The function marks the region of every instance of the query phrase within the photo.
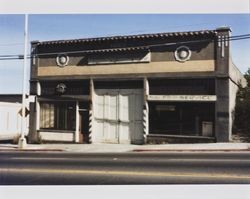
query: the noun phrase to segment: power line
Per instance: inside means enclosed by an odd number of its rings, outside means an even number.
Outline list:
[[[0,43],[0,46],[11,46],[24,45],[24,43]],[[242,37],[246,36],[250,36],[250,34],[242,34],[244,35],[231,36],[230,38]]]
[[[22,60],[18,58],[0,58],[0,61],[4,61],[4,60]],[[23,58],[22,59],[23,59]]]
[[[249,37],[239,38],[234,38],[229,41],[232,41],[240,40],[249,39],[250,37],[250,35]]]
[[[24,59],[24,55],[2,55],[4,56],[0,56],[0,60],[20,60]],[[27,56],[28,59],[32,58],[30,57],[32,56]]]
[[[250,34],[244,34],[242,35],[230,36],[230,38],[232,38],[245,37],[250,36]]]
[[[12,58],[10,57],[17,57],[17,56],[21,58],[23,58],[24,55],[20,54],[9,54],[5,55],[0,55],[0,59],[2,57]]]
[[[210,38],[212,39],[210,39],[196,40],[192,40],[181,42],[175,42],[171,43],[159,44],[145,45],[139,46],[120,48],[116,48],[116,49],[120,50],[118,49],[135,48],[143,48],[147,49],[155,47],[169,46],[194,43],[208,42],[216,39]],[[108,48],[106,49],[90,50],[72,51],[57,52],[49,53],[38,53],[34,55],[38,56],[51,55],[56,55],[60,53],[71,54],[84,53],[88,54],[86,53],[100,52],[108,50],[112,50],[112,48]],[[250,34],[243,34],[245,35],[240,35],[228,37],[223,39],[225,41],[234,41],[241,40],[250,39]],[[23,57],[25,56],[16,54],[17,55],[0,55],[0,60],[20,60],[25,58]],[[29,59],[33,56],[29,55],[26,57]],[[218,42],[222,41],[222,39],[217,39]]]

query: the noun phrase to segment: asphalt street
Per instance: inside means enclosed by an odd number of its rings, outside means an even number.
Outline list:
[[[3,185],[115,185],[156,184],[250,184],[250,152],[164,152],[153,153],[151,152],[137,153],[133,152],[129,153],[86,153],[52,152],[22,152],[14,151],[8,152],[0,151],[0,184]]]

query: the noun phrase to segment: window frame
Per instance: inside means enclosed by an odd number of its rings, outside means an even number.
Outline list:
[[[47,101],[43,101],[41,102],[40,103],[40,124],[39,128],[42,130],[69,131],[75,131],[76,125],[76,110],[75,103],[73,102],[55,102]],[[46,125],[46,121],[45,119],[47,115],[46,114],[46,108],[44,111],[43,106],[49,106],[49,108],[51,108],[49,112],[49,118],[48,122],[53,124],[53,126],[49,125]]]

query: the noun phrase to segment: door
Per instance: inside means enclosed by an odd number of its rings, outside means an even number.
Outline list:
[[[89,131],[89,114],[88,110],[82,109],[80,109],[79,112],[79,140],[80,143],[89,143],[89,133],[88,135]]]
[[[118,142],[118,94],[118,90],[111,90],[101,89],[96,91],[96,93],[94,97],[94,105],[93,109],[94,115],[94,127],[93,138],[93,142],[119,143]]]
[[[93,142],[119,143],[136,143],[143,142],[143,128],[142,123],[143,109],[143,105],[142,90],[136,89],[98,89],[95,91],[94,102],[94,123]]]
[[[119,97],[119,109],[118,107],[119,113],[119,143],[130,143],[130,134],[131,124],[132,120],[130,112],[131,107],[131,103],[130,98],[131,100],[131,94],[129,91],[125,90],[121,90],[120,89],[118,99]]]

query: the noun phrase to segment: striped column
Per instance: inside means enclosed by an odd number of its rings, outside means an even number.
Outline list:
[[[74,140],[77,144],[80,140],[79,139],[80,134],[79,129],[79,103],[80,102],[76,101],[76,105],[75,110],[76,108],[76,113],[74,114],[76,114],[75,118],[76,116],[75,132],[74,139],[76,140]]]
[[[89,139],[88,139],[90,144],[91,142],[92,144],[92,140],[93,126],[93,107],[92,109],[93,106],[91,102],[90,106],[89,115]]]
[[[94,94],[94,84],[93,79],[90,79],[90,99],[89,114],[89,143],[92,143],[93,139],[92,141],[93,129],[93,110]]]
[[[144,81],[144,99],[143,116],[143,129],[144,143],[147,143],[147,136],[149,132],[149,120],[148,122],[149,114],[149,108],[148,104],[147,97],[149,94],[149,86],[147,78],[145,76]]]

